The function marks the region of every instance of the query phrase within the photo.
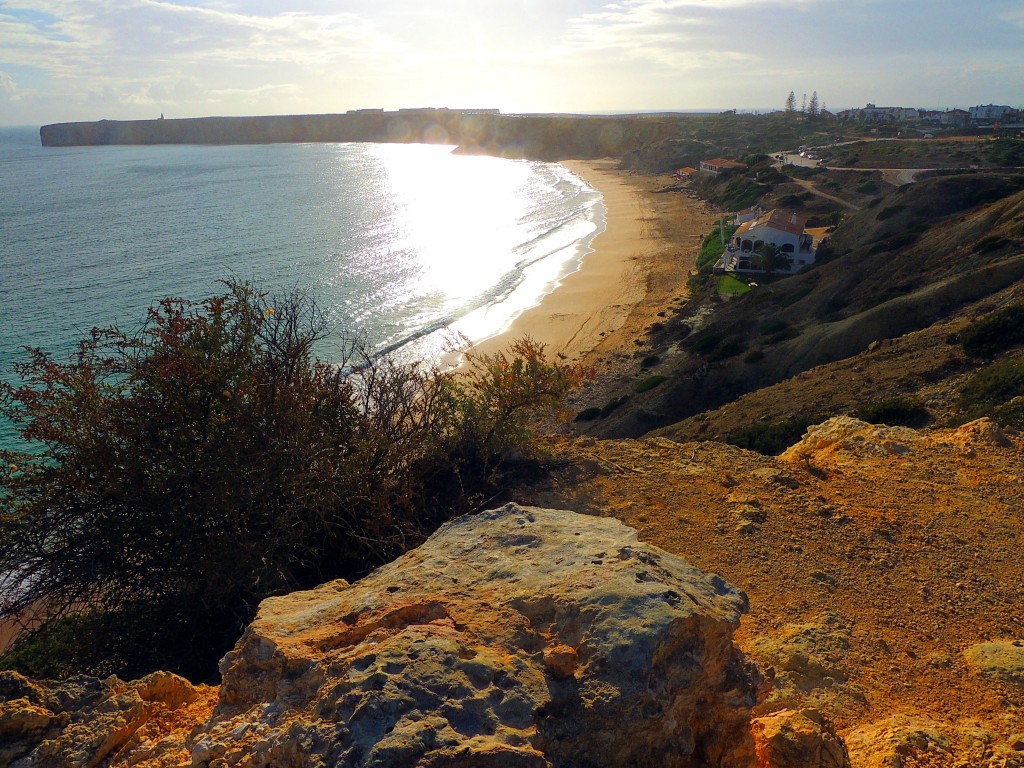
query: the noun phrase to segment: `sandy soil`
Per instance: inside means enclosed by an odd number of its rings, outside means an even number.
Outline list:
[[[609,359],[629,357],[642,345],[635,342],[676,297],[685,295],[686,278],[695,261],[701,234],[709,229],[711,218],[700,201],[676,192],[659,194],[654,191],[668,184],[670,179],[638,175],[618,170],[616,160],[567,161],[563,164],[602,193],[607,212],[606,229],[593,240],[594,251],[583,258],[581,269],[567,276],[539,305],[522,313],[507,331],[477,345],[477,351],[491,353],[507,347],[512,340],[527,335],[547,346],[547,353],[593,365],[604,365]]]

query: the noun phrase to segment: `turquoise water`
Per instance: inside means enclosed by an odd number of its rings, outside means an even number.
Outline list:
[[[26,359],[21,344],[63,354],[94,326],[138,327],[148,307],[166,295],[198,299],[218,291],[218,278],[251,278],[266,290],[309,289],[315,294],[338,334],[316,351],[322,359],[331,360],[340,335],[358,333],[380,349],[400,349],[418,357],[434,357],[453,333],[479,340],[501,331],[522,310],[533,305],[579,262],[604,220],[599,194],[558,164],[453,155],[450,147],[415,145],[331,144],[41,148],[36,129],[0,128],[0,377],[13,381],[13,363]],[[0,422],[0,447],[18,444],[10,425]]]

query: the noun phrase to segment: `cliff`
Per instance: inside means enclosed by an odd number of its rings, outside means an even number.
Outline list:
[[[503,115],[491,112],[438,109],[388,111],[365,111],[343,114],[242,117],[216,117],[127,121],[107,120],[46,125],[39,130],[43,146],[69,146],[127,144],[237,144],[295,142],[359,142],[454,144],[463,152],[548,160],[613,156],[679,135],[682,129],[678,121],[635,116]]]
[[[531,503],[576,513],[513,505],[448,524],[423,546],[352,586],[339,582],[264,602],[257,618],[224,662],[221,688],[194,687],[162,672],[139,681],[32,682],[8,672],[0,682],[0,765],[35,765],[756,766],[760,768],[1019,768],[1024,765],[1024,636],[1020,608],[1024,585],[1024,440],[984,418],[955,429],[926,431],[880,426],[840,417],[810,429],[802,441],[777,458],[715,443],[552,438],[548,448],[561,467],[548,481],[521,486],[516,494]]]

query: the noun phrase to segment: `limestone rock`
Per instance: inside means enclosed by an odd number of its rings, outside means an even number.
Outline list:
[[[1024,687],[1024,640],[1002,640],[982,643],[972,646],[965,651],[965,657],[969,665],[979,673],[1002,682]]]
[[[761,682],[732,643],[732,633],[747,605],[746,596],[719,578],[700,572],[677,557],[637,541],[636,533],[615,520],[507,504],[504,508],[451,521],[419,548],[353,585],[337,581],[309,591],[266,600],[238,645],[222,662],[220,704],[212,719],[190,742],[193,765],[356,766],[633,766],[749,766],[754,759],[749,716]]]
[[[187,681],[171,673],[157,672],[130,684],[113,677],[104,680],[82,677],[61,681],[31,681],[13,672],[0,673],[0,766],[22,768],[50,766],[94,766],[104,764],[116,757],[118,765],[137,765],[154,758],[161,765],[179,764],[187,755],[181,750],[186,734],[181,732],[176,740],[168,714],[201,700],[207,704],[186,720],[188,729],[208,717],[212,709],[211,688],[193,686]],[[161,738],[171,737],[161,745],[147,742],[147,727],[158,721]]]
[[[786,709],[755,719],[752,723],[752,732],[754,736],[757,768],[850,768],[850,759],[845,745],[836,733],[833,726],[816,710],[795,711]]]
[[[976,446],[983,445],[994,446],[1004,448],[1013,448],[1013,443],[999,424],[990,418],[985,417],[967,423],[954,430],[944,433],[936,438],[936,442],[945,443],[956,446],[968,453],[972,452]]]
[[[780,457],[783,461],[793,464],[825,464],[846,463],[858,456],[867,454],[884,455],[907,455],[923,438],[917,431],[909,428],[870,424],[848,416],[837,416],[821,424],[810,426],[801,441],[787,449]]]

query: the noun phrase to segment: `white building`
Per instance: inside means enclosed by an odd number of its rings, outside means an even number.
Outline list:
[[[782,209],[774,209],[740,225],[731,238],[723,255],[715,266],[715,272],[765,272],[759,256],[765,244],[775,245],[784,264],[775,267],[772,271],[789,274],[795,273],[815,261],[816,250],[813,236],[805,231],[806,217],[796,212]]]
[[[990,104],[977,106],[969,108],[969,120],[972,122],[992,122],[1000,120],[1009,112],[1013,111],[1011,106]]]

